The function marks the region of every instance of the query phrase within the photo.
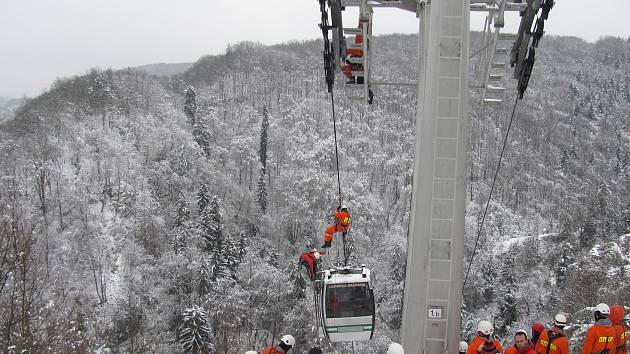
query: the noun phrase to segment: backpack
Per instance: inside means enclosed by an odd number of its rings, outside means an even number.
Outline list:
[[[565,335],[561,333],[557,333],[551,330],[547,330],[548,340],[546,354],[549,354],[550,349],[552,344],[554,340],[564,336]],[[601,353],[604,354],[609,354],[607,353]]]

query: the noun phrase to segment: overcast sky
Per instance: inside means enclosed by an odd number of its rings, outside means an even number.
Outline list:
[[[272,44],[286,41],[318,38],[319,8],[317,0],[26,0],[0,0],[0,96],[19,97],[23,95],[34,96],[48,88],[55,78],[85,73],[91,67],[115,69],[153,63],[195,62],[201,55],[222,53],[228,44],[246,40]],[[630,0],[556,0],[556,4],[545,27],[547,33],[578,36],[593,42],[603,35],[630,36],[630,26],[627,18],[630,11]],[[416,33],[418,25],[414,14],[393,9],[377,9],[375,13],[374,32],[379,33]],[[483,24],[483,16],[476,12],[471,19],[471,29],[480,29]],[[515,15],[506,20],[517,28],[519,16]]]

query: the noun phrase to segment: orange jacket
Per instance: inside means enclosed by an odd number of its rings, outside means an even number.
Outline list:
[[[625,313],[623,306],[617,305],[609,307],[611,312],[609,318],[615,331],[615,335],[617,340],[617,354],[627,354],[627,343],[629,334],[628,328],[624,322],[623,324],[624,311]]]
[[[275,346],[271,347],[268,347],[264,348],[261,354],[282,354],[286,353],[280,348],[278,348]]]
[[[347,48],[346,53],[347,55],[351,55],[357,57],[363,57],[363,49],[355,48]],[[357,45],[362,45],[363,43],[363,36],[361,35],[356,35],[355,37],[354,44]]]
[[[473,354],[477,353],[479,348],[484,346],[484,344],[488,339],[479,336],[475,336],[469,345],[467,350],[467,354]],[[499,352],[503,353],[503,349],[499,342],[493,339],[491,340]]]
[[[562,334],[555,331],[556,327],[554,327],[553,330],[546,330],[541,333],[535,346],[535,351],[540,354],[569,354],[569,346],[567,337]],[[550,341],[550,336],[552,337]]]
[[[604,349],[608,349],[610,354],[614,354],[617,347],[617,339],[615,335],[615,331],[611,324],[611,320],[605,319],[598,321],[588,329],[586,338],[583,344],[581,354],[594,354],[602,352]]]
[[[530,343],[527,347],[520,350],[513,345],[509,347],[505,350],[504,354],[536,354],[536,353]]]
[[[347,229],[347,227],[348,229],[352,219],[349,213],[345,211],[337,211],[334,216],[336,220],[336,223],[342,226]]]

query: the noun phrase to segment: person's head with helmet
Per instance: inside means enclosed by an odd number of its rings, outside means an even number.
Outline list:
[[[536,344],[540,335],[545,329],[543,323],[539,322],[535,322],[535,323],[531,325],[531,331],[532,335],[531,342],[534,344]]]
[[[462,354],[467,353],[468,345],[465,341],[460,341],[459,346],[459,353]]]
[[[593,312],[594,317],[595,321],[606,320],[610,314],[610,309],[608,305],[604,303],[599,303],[595,308]]]
[[[280,340],[280,341],[277,346],[284,350],[284,352],[288,352],[295,344],[295,338],[291,335],[284,335]]]
[[[316,260],[320,260],[321,256],[321,253],[315,248],[313,248],[311,252]]]
[[[567,319],[565,315],[561,313],[558,313],[554,318],[554,328],[556,331],[557,332],[561,332],[567,325]]]
[[[341,211],[348,212],[348,208],[346,204],[342,204],[340,208]]]
[[[493,326],[489,321],[483,320],[478,323],[477,330],[479,336],[482,337],[489,339],[492,335],[494,330]]]
[[[404,348],[398,343],[392,342],[388,347],[387,354],[404,354]]]

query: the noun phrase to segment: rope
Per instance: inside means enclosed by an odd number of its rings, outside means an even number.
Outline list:
[[[515,112],[519,98],[517,97],[515,102],[504,139],[496,170],[493,179],[490,192],[488,198],[484,211],[480,225],[478,229],[473,251],[472,255],[470,259],[462,287],[462,292],[464,288],[468,279],[472,264],[478,247],[478,243],[482,232],[485,220],[494,189],[498,173],[500,169],[503,156],[507,143],[512,124],[515,114]]]
[[[331,101],[332,111],[333,125],[335,148],[335,152],[336,164],[338,187],[338,207],[341,207],[342,203],[341,190],[340,176],[339,159],[338,146],[337,139],[336,118],[335,113],[334,94],[331,89]],[[344,266],[347,266],[346,247],[346,238],[344,233],[342,237],[343,243],[342,249],[343,257],[343,262]]]
[[[334,94],[331,90],[331,98],[332,112],[333,124],[334,136],[335,148],[336,166],[337,172],[338,190],[339,202],[339,206],[341,206],[341,189],[340,180],[339,157],[338,152],[337,135],[336,124],[335,109],[334,98]]]

